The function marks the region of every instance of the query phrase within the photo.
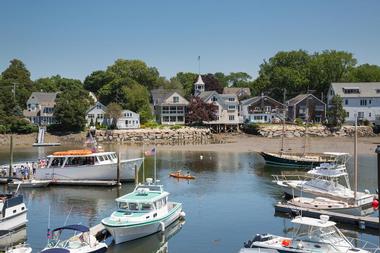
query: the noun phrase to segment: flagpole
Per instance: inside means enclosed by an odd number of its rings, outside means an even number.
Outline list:
[[[154,182],[156,183],[157,178],[156,173],[156,161],[157,149],[155,145],[154,150],[155,150],[154,159]]]

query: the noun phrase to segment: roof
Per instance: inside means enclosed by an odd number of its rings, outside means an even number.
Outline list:
[[[283,105],[282,103],[268,96],[258,96],[250,98],[249,98],[241,101],[242,106],[243,105],[247,105],[255,103],[259,101],[260,101],[261,98],[265,98],[273,101],[279,104]]]
[[[198,75],[198,78],[195,84],[196,85],[203,85],[206,83],[204,83],[202,78],[201,75]]]
[[[56,97],[58,93],[56,92],[50,92],[52,93],[46,92],[32,92],[32,93],[29,98],[29,100],[33,99],[38,101],[41,104],[54,104],[55,102]]]
[[[52,231],[53,232],[61,230],[71,230],[83,232],[89,232],[89,228],[86,226],[78,224],[72,224],[74,225],[70,225],[57,228]]]
[[[102,102],[96,101],[94,105],[89,108],[86,112],[87,115],[88,113],[99,105],[101,106],[101,109],[105,111],[106,110],[106,106],[105,106],[101,103]]]
[[[297,224],[307,225],[311,226],[324,228],[332,226],[335,226],[336,223],[331,221],[325,221],[321,219],[310,218],[308,217],[304,217],[300,216],[302,217],[297,217],[292,220],[291,222]]]
[[[163,102],[164,101],[174,93],[176,93],[182,97],[179,90],[172,89],[172,90],[165,89],[161,87],[160,88],[151,90],[151,94],[154,106],[155,105],[161,105]]]
[[[132,192],[116,199],[117,202],[129,202],[140,203],[153,202],[165,196],[169,196],[169,193],[164,191],[159,191],[149,190],[148,186],[146,186],[142,185],[144,186],[139,186]],[[159,185],[160,189],[162,189]],[[146,191],[143,190],[146,189]]]
[[[297,104],[305,99],[310,96],[324,104],[325,104],[325,103],[316,97],[312,94],[301,94],[287,101],[288,106],[293,106]]]
[[[229,108],[228,107],[228,105],[238,105],[238,100],[236,95],[234,94],[219,94],[218,92],[214,91],[206,91],[199,94],[199,97],[205,102],[209,101],[213,96],[217,97],[217,100],[220,105],[225,109]],[[228,101],[228,98],[234,98],[234,101]]]
[[[342,97],[380,97],[380,82],[361,82],[359,83],[333,83],[332,82],[331,87],[334,91],[335,95],[338,95]],[[350,89],[359,89],[359,93],[344,93],[343,88]]]
[[[223,94],[237,94],[235,95],[239,96],[244,92],[245,94],[250,96],[251,94],[250,90],[249,88],[237,87],[227,87],[223,89]]]

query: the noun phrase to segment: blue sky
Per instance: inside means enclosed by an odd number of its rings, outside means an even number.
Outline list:
[[[317,0],[313,1],[301,0],[232,1],[216,0],[175,0],[127,1],[69,0],[61,1],[45,0],[25,1],[15,0],[2,1],[0,3],[0,73],[4,70],[13,58],[21,59],[32,73],[32,79],[59,74],[66,77],[83,79],[93,71],[105,68],[119,58],[130,59],[141,59],[151,66],[157,67],[161,75],[170,77],[181,71],[198,72],[197,56],[201,55],[201,72],[210,73],[220,71],[225,73],[243,71],[255,77],[261,63],[281,50],[304,49],[311,52],[327,49],[347,50],[353,53],[360,63],[380,64],[380,1],[374,0]]]

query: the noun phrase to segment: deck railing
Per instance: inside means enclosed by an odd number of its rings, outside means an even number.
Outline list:
[[[357,247],[361,249],[366,250],[373,253],[379,253],[380,251],[380,250],[379,246],[375,244],[361,239],[348,237],[347,238],[354,247]]]

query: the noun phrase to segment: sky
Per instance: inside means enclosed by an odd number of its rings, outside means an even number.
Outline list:
[[[45,0],[0,0],[0,73],[6,69],[11,59],[17,58],[24,62],[32,75],[32,80],[57,74],[65,77],[83,80],[88,75],[97,70],[103,70],[117,59],[139,59],[158,69],[161,75],[170,78],[178,72],[198,72],[198,56],[201,56],[201,73],[222,72],[226,73],[242,71],[256,77],[260,64],[280,51],[303,49],[312,52],[330,49],[343,50],[352,52],[360,64],[366,63],[380,65],[380,0],[264,0],[260,1],[250,0],[160,0],[123,0],[118,1],[82,0],[67,0],[63,1]]]

